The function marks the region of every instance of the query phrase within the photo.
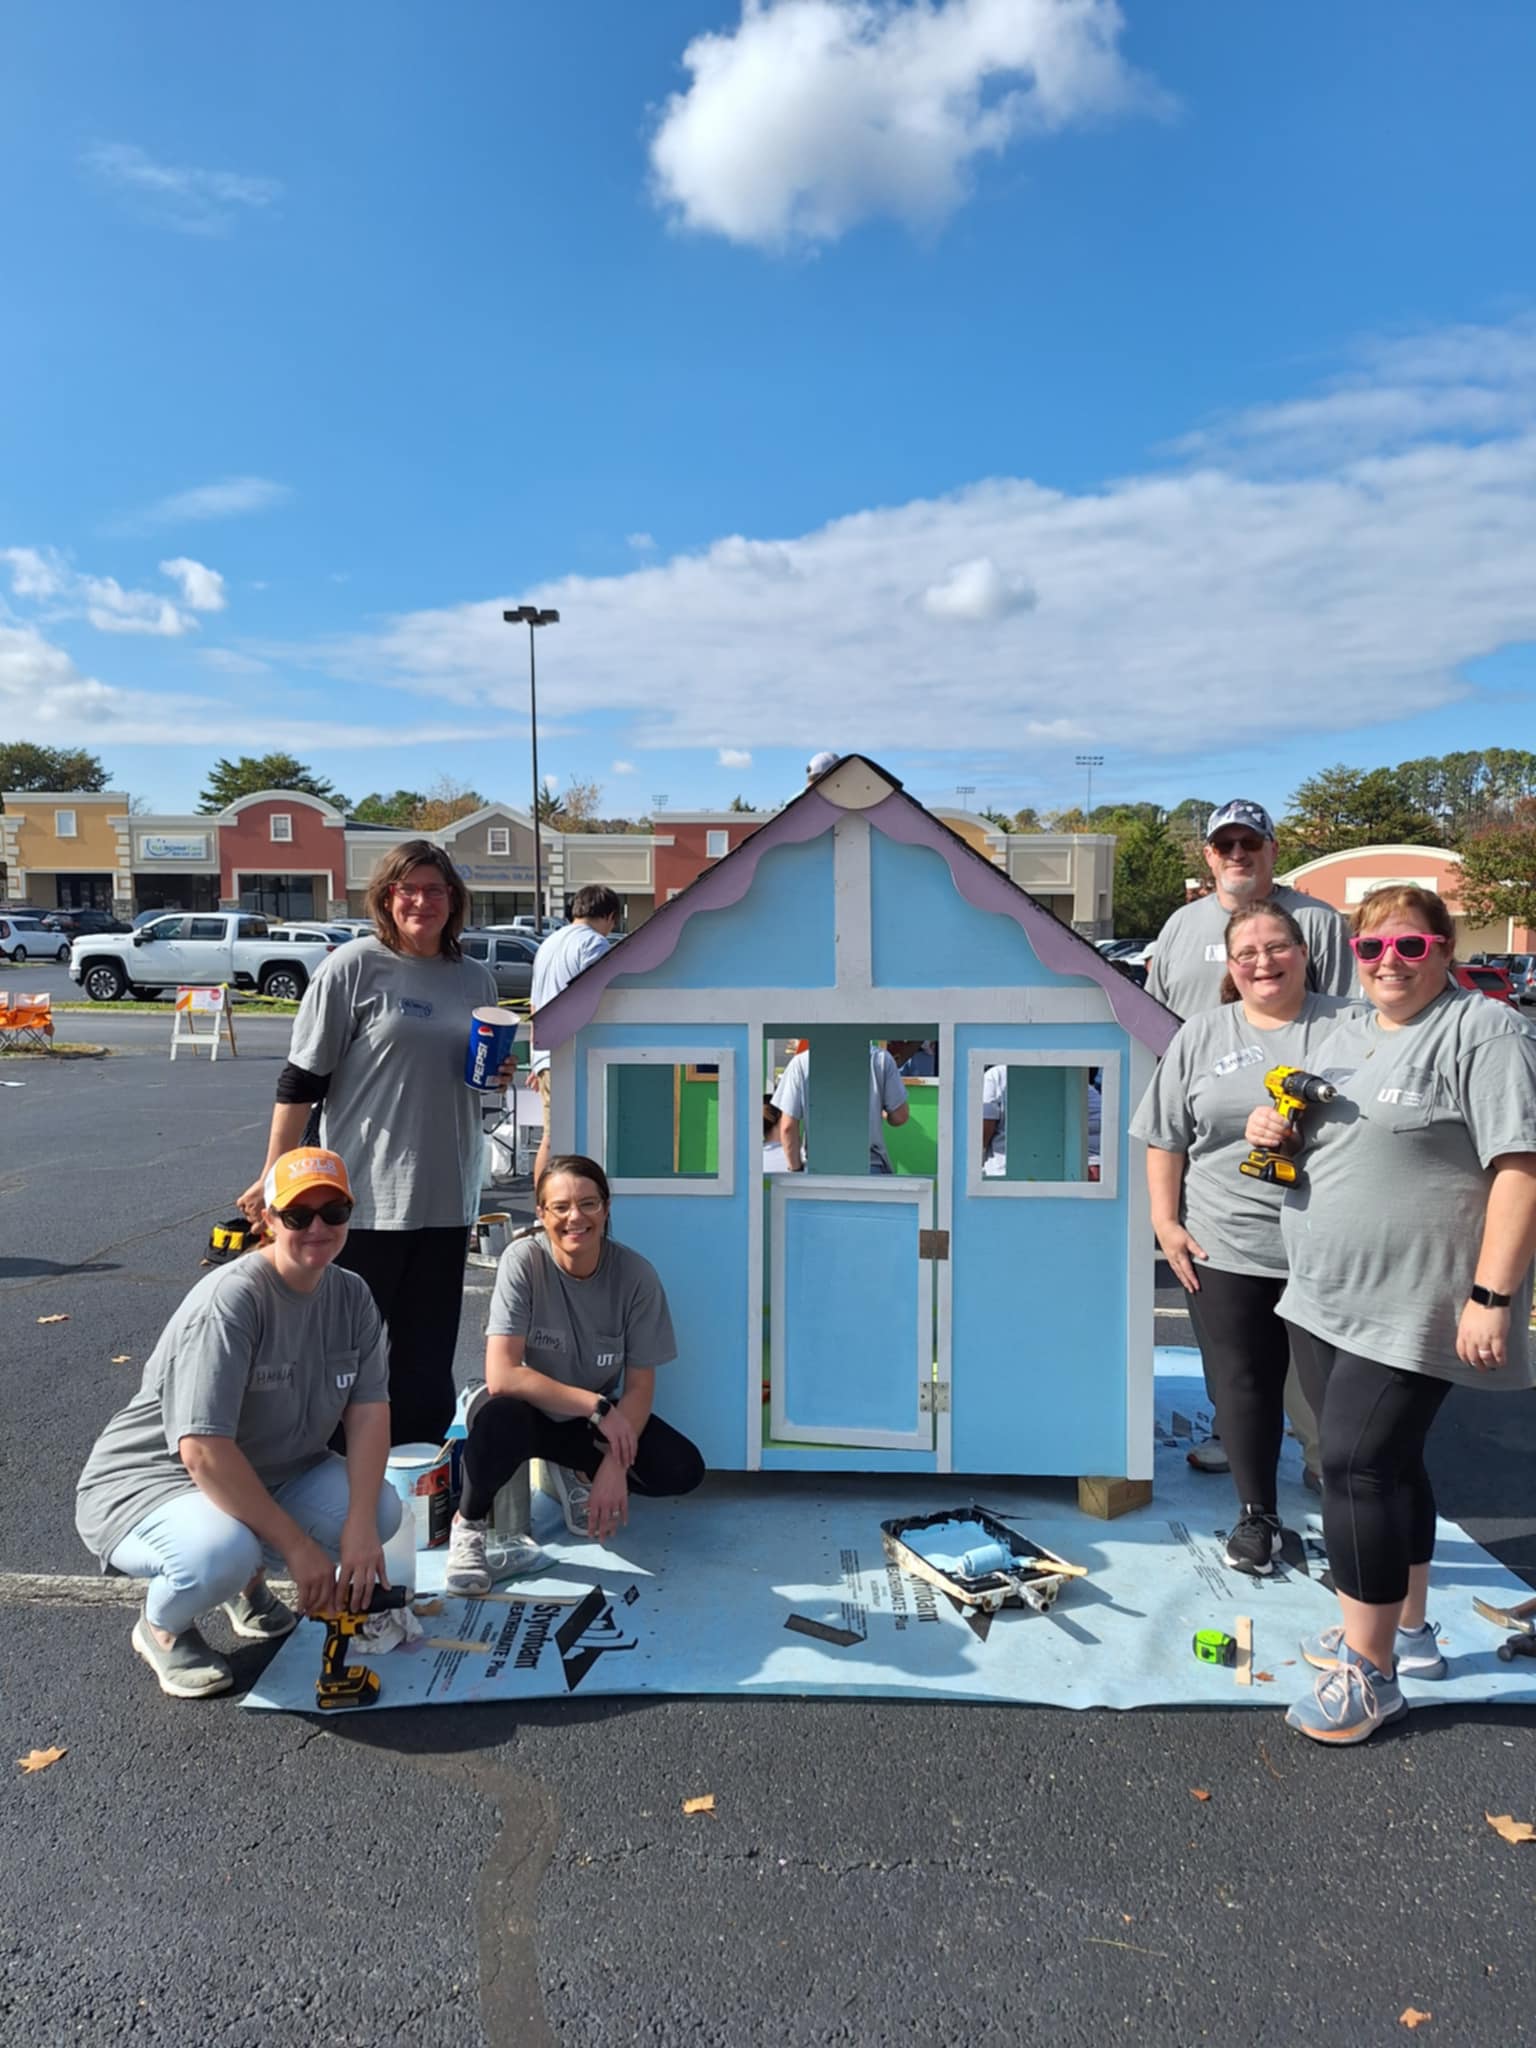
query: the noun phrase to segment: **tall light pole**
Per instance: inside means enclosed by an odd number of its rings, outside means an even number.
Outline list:
[[[1079,754],[1075,756],[1075,765],[1087,771],[1087,788],[1085,802],[1084,821],[1091,821],[1091,810],[1092,776],[1095,768],[1102,768],[1105,757],[1101,754]]]
[[[658,812],[664,811],[669,799],[667,793],[653,793],[652,797],[653,815]]]
[[[530,725],[532,760],[534,865],[534,911],[536,936],[542,940],[544,919],[541,852],[540,793],[537,740],[535,629],[560,622],[559,611],[524,605],[503,611],[504,622],[511,624],[526,624],[529,629],[530,693]]]
[[[969,810],[968,800],[975,795],[975,785],[955,785],[956,797],[960,799],[961,810]]]

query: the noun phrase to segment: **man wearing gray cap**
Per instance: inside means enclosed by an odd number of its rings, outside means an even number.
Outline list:
[[[1215,886],[1211,893],[1177,909],[1164,924],[1151,953],[1147,990],[1182,1019],[1219,1006],[1226,967],[1225,925],[1235,911],[1261,899],[1279,904],[1297,920],[1305,935],[1308,951],[1307,986],[1319,993],[1348,996],[1355,980],[1346,919],[1321,900],[1272,883],[1277,849],[1274,822],[1262,804],[1236,798],[1216,808],[1208,822],[1203,854]]]

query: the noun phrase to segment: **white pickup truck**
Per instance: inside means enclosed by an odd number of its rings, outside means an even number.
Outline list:
[[[124,935],[84,934],[71,945],[69,974],[93,1001],[111,1002],[129,993],[146,998],[179,985],[209,986],[224,983],[275,997],[299,1000],[316,968],[337,946],[328,942],[272,938],[265,918],[249,913],[176,913],[169,913]]]

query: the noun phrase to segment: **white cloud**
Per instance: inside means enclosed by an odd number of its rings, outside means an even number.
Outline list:
[[[722,767],[740,769],[749,768],[752,764],[753,756],[749,750],[731,747],[721,747],[717,753],[717,764]]]
[[[234,675],[254,675],[270,673],[270,664],[260,659],[231,649],[211,647],[198,650],[198,658],[204,664],[222,673]]]
[[[0,548],[0,560],[10,565],[13,594],[18,598],[47,601],[61,594],[67,573],[56,554],[25,547]]]
[[[0,549],[0,559],[10,566],[13,596],[39,604],[46,620],[81,616],[101,632],[176,637],[197,629],[198,620],[160,593],[125,588],[114,577],[79,574],[59,551],[24,547]],[[162,571],[181,583],[190,608],[213,609],[222,607],[222,577],[200,564],[183,560],[161,564]],[[216,595],[217,603],[197,603]]]
[[[184,603],[192,610],[208,612],[220,611],[226,608],[225,582],[222,574],[190,558],[179,557],[160,562],[161,573],[180,584]]]
[[[626,538],[626,545],[633,551],[639,554],[648,554],[655,551],[657,544],[653,536],[647,532],[642,531],[629,534]]]
[[[923,592],[923,607],[932,617],[964,622],[982,623],[993,622],[1014,612],[1034,607],[1035,593],[1025,578],[1006,576],[988,555],[955,566],[942,580]]]
[[[618,759],[611,762],[610,774],[614,776],[624,776],[636,773],[636,764],[627,760]]]
[[[127,529],[135,531],[231,518],[267,510],[286,501],[293,494],[288,486],[262,477],[235,477],[177,492],[150,505],[126,522]]]
[[[1046,135],[1075,123],[1169,103],[1127,67],[1117,49],[1124,18],[1114,0],[743,0],[740,22],[733,31],[700,34],[682,52],[690,86],[668,98],[650,147],[655,195],[684,226],[765,247],[832,241],[865,218],[889,215],[920,226],[941,222],[964,201],[976,159],[999,154],[1020,137]]]
[[[185,234],[214,238],[226,234],[241,216],[269,208],[282,196],[280,182],[269,177],[161,163],[135,144],[99,143],[84,152],[84,166],[97,180],[127,202],[141,218]]]
[[[1156,467],[1077,493],[1014,477],[978,482],[949,496],[854,513],[794,539],[741,538],[608,577],[570,577],[518,595],[563,611],[559,659],[562,714],[623,714],[639,747],[822,746],[830,704],[845,744],[885,753],[986,743],[1027,757],[1113,737],[1118,751],[1188,756],[1261,744],[1279,710],[1294,730],[1322,735],[1405,719],[1468,694],[1464,665],[1503,646],[1536,638],[1536,418],[1520,395],[1536,378],[1536,330],[1514,326],[1392,344],[1363,383],[1317,396],[1289,466],[1277,469],[1292,401],[1245,416],[1244,433],[1192,468]],[[395,617],[381,631],[318,651],[334,672],[464,704],[516,706],[498,597]],[[963,631],[924,601],[955,583],[953,564],[1026,565],[1037,602]],[[1491,389],[1509,424],[1499,432],[1402,436],[1396,425],[1454,376]],[[1360,391],[1378,393],[1395,427],[1377,446],[1362,445]],[[1329,407],[1352,428],[1341,454],[1329,454]],[[1246,461],[1242,446],[1262,440],[1263,460]]]

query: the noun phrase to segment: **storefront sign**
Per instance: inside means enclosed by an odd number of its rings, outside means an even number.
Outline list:
[[[139,857],[142,861],[199,862],[210,859],[208,834],[171,835],[143,834],[139,840]]]
[[[534,873],[531,865],[525,866],[502,863],[461,863],[456,863],[457,871],[465,882],[476,888],[508,888],[533,885]]]

